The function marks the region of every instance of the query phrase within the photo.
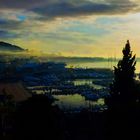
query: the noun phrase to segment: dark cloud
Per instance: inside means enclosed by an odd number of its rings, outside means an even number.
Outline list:
[[[0,1],[0,8],[23,9],[28,11],[32,11],[39,14],[43,17],[46,18],[50,17],[51,18],[55,17],[72,16],[86,15],[93,14],[123,14],[131,11],[138,6],[136,3],[129,0],[106,0],[101,3],[100,1],[96,2],[91,1],[87,0],[78,0],[80,1],[74,0],[65,1],[67,0],[21,0],[23,1],[15,0],[2,0],[4,1]]]
[[[32,9],[35,12],[39,14],[44,16],[44,18],[47,17],[55,17],[72,16],[86,15],[95,14],[103,14],[101,15],[108,14],[108,15],[115,14],[123,14],[128,12],[132,10],[134,10],[132,9],[138,6],[134,3],[127,1],[129,2],[125,4],[117,3],[105,3],[101,4],[90,2],[89,2],[82,4],[78,4],[76,5],[72,3],[68,3],[64,2],[58,3],[53,4],[41,7]]]
[[[22,22],[20,21],[11,20],[5,19],[0,19],[0,29],[6,30],[10,29],[11,30],[20,29],[22,24]]]
[[[26,9],[38,6],[41,6],[39,5],[45,3],[49,0],[0,0],[0,7],[3,8],[19,9]]]
[[[3,30],[0,30],[0,37],[1,39],[5,39],[14,38],[18,36],[17,34],[7,31]]]
[[[5,19],[0,19],[0,38],[7,39],[12,38],[16,38],[21,36],[21,33],[18,33],[17,30],[20,30],[24,28],[23,23],[20,21]]]

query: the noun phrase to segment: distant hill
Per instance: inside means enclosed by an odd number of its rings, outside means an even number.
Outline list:
[[[53,56],[55,57],[46,57],[46,59],[50,61],[61,62],[67,62],[65,63],[70,62],[77,62],[75,63],[80,62],[84,63],[83,62],[87,63],[92,62],[112,62],[117,61],[115,62],[119,61],[119,58],[113,58],[109,57],[111,58],[96,57],[69,57],[59,56],[61,57],[57,56]]]
[[[16,51],[24,51],[24,49],[18,46],[10,44],[11,43],[5,43],[7,42],[0,41],[0,51],[13,51],[11,52]]]

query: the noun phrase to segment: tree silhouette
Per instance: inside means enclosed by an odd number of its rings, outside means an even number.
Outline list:
[[[122,51],[123,55],[123,59],[119,61],[116,67],[114,67],[114,80],[110,87],[110,97],[104,100],[108,106],[108,110],[104,113],[106,113],[106,129],[105,131],[107,139],[124,139],[128,137],[132,139],[137,139],[135,138],[139,137],[140,123],[139,119],[140,117],[140,95],[139,97],[140,89],[140,82],[135,79],[135,66],[136,64],[135,55],[132,55],[132,53],[129,41],[128,40],[125,46]]]
[[[107,100],[106,98],[106,104],[107,104],[109,108],[114,107],[120,107],[118,108],[125,106],[125,107],[132,103],[136,102],[135,87],[135,67],[136,63],[135,56],[136,55],[132,56],[132,53],[129,41],[128,39],[127,42],[125,46],[122,51],[123,55],[123,59],[118,62],[117,67],[114,67],[114,80],[110,87],[110,96]]]
[[[14,139],[18,139],[22,140],[29,139],[41,140],[54,139],[59,139],[63,140],[64,136],[64,130],[63,126],[64,126],[63,112],[56,106],[51,103],[53,103],[47,96],[43,95],[34,95],[34,96],[30,98],[26,101],[22,103],[21,104],[17,110],[16,112],[15,119],[15,135]]]

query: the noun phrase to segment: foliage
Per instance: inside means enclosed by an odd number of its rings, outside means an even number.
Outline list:
[[[128,40],[125,46],[122,51],[123,55],[123,56],[122,60],[119,61],[116,67],[114,67],[114,80],[112,84],[110,86],[110,98],[106,99],[106,103],[108,106],[109,107],[118,107],[129,106],[127,105],[136,102],[137,98],[136,92],[135,75],[135,66],[136,64],[135,55],[132,55],[132,53],[130,45],[129,40]]]

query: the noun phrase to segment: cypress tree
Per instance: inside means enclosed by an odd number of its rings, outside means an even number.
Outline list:
[[[125,105],[131,104],[131,103],[136,101],[135,90],[135,66],[136,64],[135,55],[132,55],[132,53],[129,41],[128,39],[127,42],[125,46],[122,51],[123,55],[123,59],[118,62],[117,66],[114,67],[114,80],[112,84],[110,86],[110,96],[107,100],[106,98],[106,103],[108,106],[109,107],[116,107],[124,105],[127,106]]]

